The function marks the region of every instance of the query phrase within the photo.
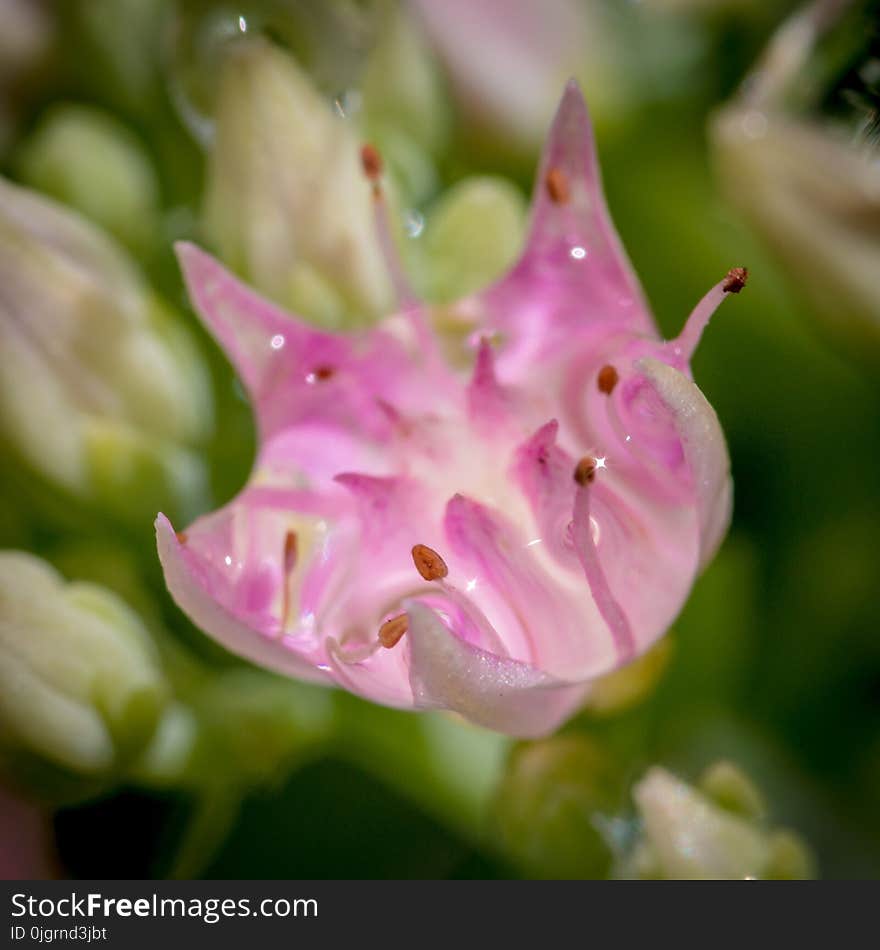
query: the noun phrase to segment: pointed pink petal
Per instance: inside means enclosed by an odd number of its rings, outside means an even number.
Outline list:
[[[473,374],[467,390],[468,411],[471,420],[479,432],[491,432],[501,426],[508,426],[512,420],[515,410],[512,396],[499,382],[496,375],[491,343],[484,337],[479,341]]]
[[[388,420],[377,404],[380,399],[393,403],[412,401],[414,392],[428,384],[414,355],[398,337],[379,330],[360,335],[343,336],[317,330],[273,304],[236,279],[212,257],[192,244],[180,243],[175,247],[193,305],[204,323],[232,361],[252,400],[263,439],[302,423],[332,427],[340,433],[381,440],[387,434]]]
[[[409,623],[408,639],[411,659],[410,678],[415,704],[421,708],[443,708],[455,711],[477,724],[520,737],[537,737],[551,732],[579,707],[587,690],[586,685],[563,682],[525,663],[498,656],[468,644],[453,634],[434,610],[418,601],[407,604]]]
[[[566,355],[597,334],[623,330],[656,334],[648,306],[609,215],[603,195],[600,174],[588,112],[578,85],[572,81],[566,88],[544,150],[534,189],[530,229],[524,252],[510,273],[478,297],[485,315],[483,330],[501,335],[503,360],[525,370],[529,363],[549,354]]]
[[[549,271],[569,285],[572,298],[578,300],[580,310],[606,320],[617,319],[624,325],[642,325],[650,331],[652,325],[640,286],[611,220],[603,194],[601,176],[589,114],[579,85],[573,80],[567,84],[544,149],[534,189],[530,230],[520,265],[546,277]],[[554,200],[548,180],[551,176],[562,182],[567,193],[562,200]]]

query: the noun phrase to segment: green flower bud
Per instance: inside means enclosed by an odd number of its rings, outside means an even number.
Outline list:
[[[585,703],[585,709],[596,715],[615,715],[639,704],[651,695],[667,668],[674,645],[671,635],[667,635],[639,658],[619,669],[595,679]]]
[[[328,326],[358,324],[385,314],[392,304],[391,285],[375,235],[371,193],[360,164],[360,138],[350,120],[339,117],[289,55],[260,37],[231,43],[220,74],[215,137],[210,156],[204,218],[205,230],[225,261],[263,292],[292,309]]]
[[[499,790],[494,810],[503,850],[531,876],[550,878],[603,878],[610,867],[612,855],[605,838],[607,821],[619,808],[621,783],[617,768],[601,748],[584,737],[569,735],[518,746],[513,752]]]
[[[766,813],[766,805],[760,791],[743,771],[731,762],[719,761],[708,768],[701,777],[698,784],[701,791],[714,800],[717,805],[731,812],[747,818],[762,819]]]
[[[712,798],[660,767],[654,767],[634,786],[633,795],[641,822],[640,837],[618,870],[622,876],[671,879],[755,879],[812,876],[814,867],[808,848],[792,833],[768,829],[749,813],[763,807],[758,793],[738,770],[728,764],[719,764],[708,771],[702,782],[703,788],[712,790]],[[718,803],[719,798],[734,805],[733,811]]]
[[[293,764],[311,752],[319,742],[327,738],[332,722],[332,696],[325,690],[305,687],[256,670],[235,669],[206,678],[202,687],[191,697],[190,707],[200,726],[200,734],[189,769],[194,784],[238,785],[243,788],[262,783],[287,772]]]
[[[483,287],[502,274],[513,262],[522,245],[525,231],[526,209],[524,198],[514,185],[501,178],[473,177],[462,181],[443,194],[427,213],[424,233],[419,239],[415,265],[422,291],[427,299],[440,303],[449,303]]]
[[[167,699],[167,690],[150,637],[137,615],[122,600],[102,587],[84,582],[66,583],[55,570],[38,558],[24,552],[0,551],[0,759],[12,768],[18,780],[24,775],[71,773],[85,781],[109,780],[141,753],[151,739]]]
[[[439,73],[420,31],[405,7],[388,10],[377,42],[368,59],[360,85],[367,127],[371,137],[379,140],[387,160],[391,160],[389,145],[382,134],[382,129],[398,129],[419,147],[429,152],[436,151],[448,137],[451,115]]]
[[[206,501],[204,464],[190,447],[208,435],[212,413],[209,377],[189,333],[153,295],[117,247],[87,222],[51,201],[0,179],[0,368],[0,429],[21,460],[55,487],[98,507],[106,506],[117,516],[138,518],[169,506],[187,515]]]
[[[159,183],[147,153],[135,135],[111,115],[90,107],[77,105],[63,105],[52,107],[20,149],[17,165],[19,174],[25,183],[71,206],[96,222],[136,252],[149,248],[158,227],[159,207]]]

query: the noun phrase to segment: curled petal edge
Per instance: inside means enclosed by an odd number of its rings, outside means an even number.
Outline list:
[[[714,556],[729,526],[732,510],[733,492],[729,458],[723,433],[715,411],[696,384],[683,373],[663,362],[652,358],[644,358],[636,362],[636,368],[642,372],[672,416],[681,440],[684,454],[692,473],[700,531],[700,546],[699,569],[703,569]]]
[[[155,523],[158,553],[164,572],[167,587],[175,602],[197,626],[210,633],[213,638],[229,651],[254,663],[303,680],[332,685],[332,678],[303,657],[284,645],[283,640],[270,639],[231,614],[206,591],[186,561],[185,550],[166,515],[159,514]]]
[[[565,682],[554,678],[524,663],[495,655],[466,643],[450,631],[436,612],[418,601],[410,601],[405,604],[409,620],[410,678],[416,708],[443,708],[457,712],[478,725],[522,738],[536,738],[552,732],[582,704],[590,684]]]

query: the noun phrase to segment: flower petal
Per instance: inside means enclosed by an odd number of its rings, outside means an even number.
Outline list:
[[[477,724],[523,738],[541,736],[553,730],[580,705],[587,689],[586,685],[563,682],[527,664],[493,654],[469,644],[454,635],[435,611],[424,604],[414,601],[406,605],[409,620],[410,678],[415,703],[418,708],[443,708],[456,711]]]
[[[303,680],[326,683],[331,681],[329,676],[289,646],[283,638],[272,638],[246,624],[221,604],[207,587],[194,555],[180,542],[167,518],[160,514],[156,520],[157,545],[168,589],[178,606],[202,629],[210,632],[214,639],[231,652],[255,663]]]
[[[253,402],[263,440],[300,423],[331,426],[343,433],[357,433],[359,437],[382,439],[387,435],[390,423],[379,405],[381,400],[393,404],[410,402],[413,389],[420,383],[418,354],[413,353],[414,340],[407,337],[404,324],[395,327],[396,335],[389,330],[346,336],[317,330],[266,300],[230,274],[218,261],[192,244],[178,243],[176,250],[195,310],[233,363]]]
[[[533,195],[530,228],[524,252],[510,273],[479,297],[484,313],[484,330],[498,333],[505,343],[505,359],[512,360],[514,353],[534,359],[549,352],[567,353],[572,344],[594,328],[637,331],[652,334],[656,333],[644,296],[613,225],[605,203],[589,115],[580,88],[573,80],[566,88],[541,159]]]
[[[585,676],[604,671],[613,660],[608,631],[580,576],[561,569],[541,551],[542,544],[532,545],[516,524],[494,509],[457,494],[447,505],[445,524],[446,533],[461,563],[472,577],[468,584],[472,600],[479,605],[496,629],[503,632],[503,641],[511,657],[557,675]]]
[[[680,437],[685,459],[691,470],[700,530],[700,549],[699,568],[705,567],[714,555],[728,528],[732,509],[732,481],[730,475],[730,462],[724,437],[716,413],[698,387],[685,375],[669,365],[652,358],[645,358],[639,361],[638,366],[672,415]]]

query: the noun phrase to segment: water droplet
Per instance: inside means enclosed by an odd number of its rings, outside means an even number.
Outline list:
[[[577,260],[581,260],[587,257],[587,253],[586,249],[581,246],[573,246],[570,251],[570,256]]]
[[[425,224],[425,218],[420,212],[414,209],[410,209],[404,213],[404,226],[408,237],[413,239],[417,238],[422,234]]]
[[[273,350],[279,350],[284,346],[285,340],[284,336],[280,334],[276,334],[271,338],[270,345]]]
[[[355,89],[351,89],[342,92],[333,97],[333,110],[339,118],[346,119],[357,115],[360,111],[362,104],[362,97],[360,91]]]

